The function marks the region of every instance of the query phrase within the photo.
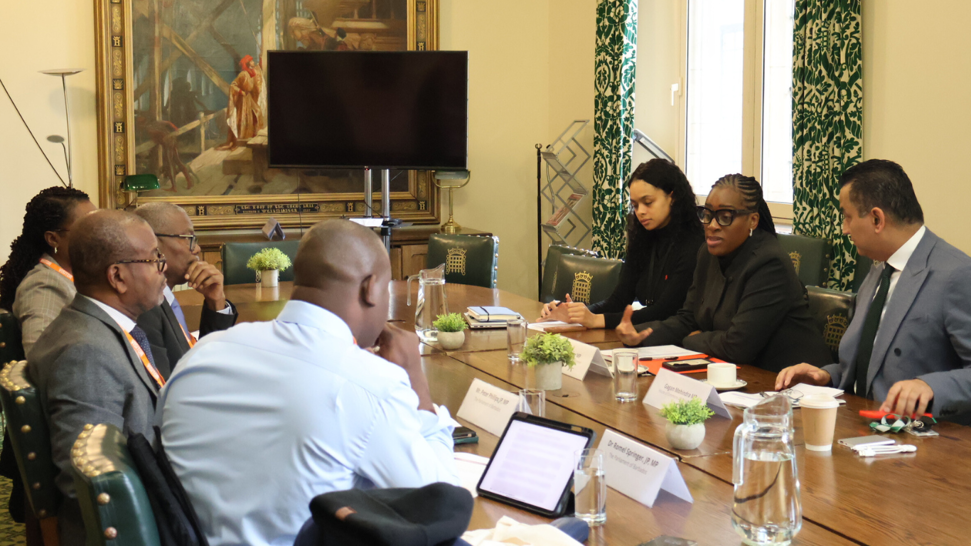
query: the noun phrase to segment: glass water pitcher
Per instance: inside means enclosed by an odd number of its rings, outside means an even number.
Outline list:
[[[743,423],[736,429],[734,437],[734,467],[733,471],[734,493],[732,517],[733,526],[747,545],[788,545],[801,528],[802,518],[800,490],[793,438],[794,430],[792,409],[786,396],[774,395],[745,410]]]
[[[411,282],[418,279],[419,283],[415,315],[415,327],[417,335],[424,341],[432,342],[437,341],[437,329],[432,325],[439,315],[448,314],[445,287],[445,263],[431,269],[421,270],[418,274],[408,277],[408,290],[407,305],[411,306]]]

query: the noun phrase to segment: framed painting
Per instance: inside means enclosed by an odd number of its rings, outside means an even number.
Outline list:
[[[127,174],[157,174],[161,188],[140,193],[139,202],[158,200],[179,204],[190,214],[197,229],[232,229],[260,227],[271,214],[285,226],[308,225],[326,217],[364,216],[363,169],[275,169],[267,164],[266,93],[264,74],[267,50],[404,51],[438,49],[438,0],[96,0],[100,196],[103,207],[126,207],[133,197],[122,189]],[[420,223],[437,223],[440,218],[438,190],[429,171],[391,171],[391,213],[394,218]],[[372,202],[376,216],[382,203],[377,193]],[[380,190],[380,172],[373,173],[374,189]]]

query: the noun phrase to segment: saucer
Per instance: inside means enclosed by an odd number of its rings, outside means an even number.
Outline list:
[[[718,392],[733,391],[742,389],[747,386],[747,382],[743,380],[738,379],[734,385],[725,386],[721,386],[713,385]],[[701,382],[708,384],[708,380],[706,378],[705,380],[701,380]]]

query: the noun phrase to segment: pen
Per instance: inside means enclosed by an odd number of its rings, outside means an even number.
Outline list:
[[[860,410],[859,414],[863,417],[870,419],[881,419],[886,416],[892,414],[892,412],[885,412],[877,410]],[[933,417],[930,413],[925,413],[921,416]]]

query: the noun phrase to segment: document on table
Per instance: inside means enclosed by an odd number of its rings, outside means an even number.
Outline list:
[[[473,497],[478,497],[476,487],[489,461],[489,458],[470,453],[462,452],[454,452],[454,460],[457,473],[461,481],[461,485],[471,493]]]
[[[582,324],[576,323],[568,323],[561,321],[548,321],[544,322],[529,323],[527,327],[528,329],[536,331],[545,332],[549,328],[575,328],[580,329],[584,328]]]
[[[663,346],[643,347],[637,348],[639,360],[650,360],[698,355],[698,351],[692,351],[673,345],[661,345]],[[602,350],[602,353],[605,359],[612,359],[613,350]]]
[[[815,395],[820,394],[835,397],[841,396],[845,391],[836,388],[815,386],[803,383],[801,383],[781,392],[788,396],[793,408],[800,408],[799,399],[805,396]],[[724,404],[737,407],[746,408],[751,407],[763,400],[765,397],[777,394],[775,391],[768,391],[764,393],[726,392],[719,393]],[[839,399],[839,404],[845,404],[845,400]]]

